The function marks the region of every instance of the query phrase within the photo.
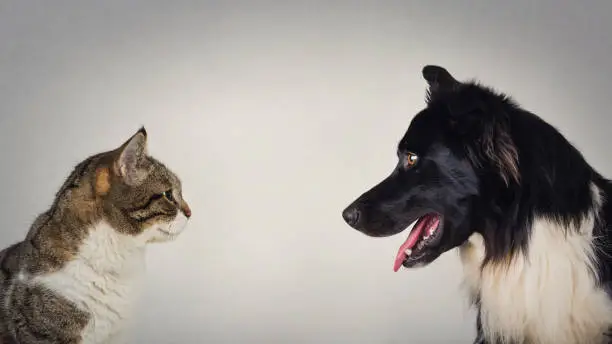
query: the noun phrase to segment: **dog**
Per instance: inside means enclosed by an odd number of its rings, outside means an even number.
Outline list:
[[[591,344],[612,343],[609,331],[612,327],[612,202],[612,183],[589,164],[578,150],[554,127],[535,114],[523,108],[509,96],[475,80],[458,81],[442,66],[428,65],[422,69],[422,75],[428,85],[424,108],[414,116],[397,146],[398,163],[388,176],[365,192],[342,211],[343,218],[349,226],[371,237],[386,237],[400,233],[414,223],[406,241],[399,247],[393,270],[426,267],[446,252],[457,248],[464,269],[464,285],[476,312],[476,343]]]

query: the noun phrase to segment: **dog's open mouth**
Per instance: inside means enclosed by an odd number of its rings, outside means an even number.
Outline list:
[[[427,213],[419,218],[413,227],[407,239],[400,247],[395,260],[394,267],[394,271],[397,272],[402,265],[412,265],[425,255],[428,248],[434,247],[440,242],[442,234],[442,216],[436,213]]]

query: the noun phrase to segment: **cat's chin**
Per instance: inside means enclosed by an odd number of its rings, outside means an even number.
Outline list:
[[[169,242],[174,240],[178,237],[179,233],[175,234],[170,233],[160,230],[158,230],[159,235],[156,235],[150,238],[147,242],[148,243],[160,243]]]
[[[153,231],[151,236],[147,242],[150,243],[156,243],[173,241],[175,239],[182,233],[186,225],[188,219],[180,212],[172,222],[149,229]]]
[[[160,228],[157,228],[158,231],[165,235],[170,236],[175,236],[179,234],[177,233],[173,233],[164,229]]]
[[[163,230],[158,228],[157,228],[154,235],[146,242],[149,243],[159,243],[173,241],[178,235],[179,234],[174,234]]]

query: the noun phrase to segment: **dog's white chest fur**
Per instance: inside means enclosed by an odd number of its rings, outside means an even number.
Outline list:
[[[77,258],[66,265],[60,271],[38,277],[33,281],[43,285],[75,303],[78,307],[90,314],[90,320],[82,334],[83,344],[104,343],[117,343],[125,340],[125,326],[129,324],[133,306],[141,289],[139,285],[145,266],[145,257],[144,246],[137,244],[134,237],[119,234],[111,227],[103,222],[91,229],[89,235],[82,245]]]
[[[460,254],[464,267],[466,286],[472,296],[479,296],[481,305],[481,317],[485,338],[490,340],[497,339],[503,342],[533,344],[603,344],[603,335],[612,324],[612,303],[608,295],[597,285],[592,271],[593,261],[593,250],[592,239],[593,217],[584,220],[577,233],[565,235],[559,225],[548,220],[538,219],[534,224],[527,255],[519,255],[509,264],[503,267],[498,264],[488,264],[481,271],[480,267],[485,253],[482,235],[475,234],[460,249]]]

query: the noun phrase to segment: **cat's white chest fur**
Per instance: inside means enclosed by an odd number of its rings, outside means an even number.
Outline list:
[[[105,222],[101,222],[90,229],[88,236],[81,245],[77,258],[67,264],[59,271],[38,277],[33,281],[43,285],[76,304],[79,308],[87,312],[90,316],[89,322],[82,334],[83,344],[118,343],[124,341],[126,325],[129,325],[134,305],[142,289],[140,285],[145,269],[145,253],[144,244],[140,238],[121,234],[117,232]]]

